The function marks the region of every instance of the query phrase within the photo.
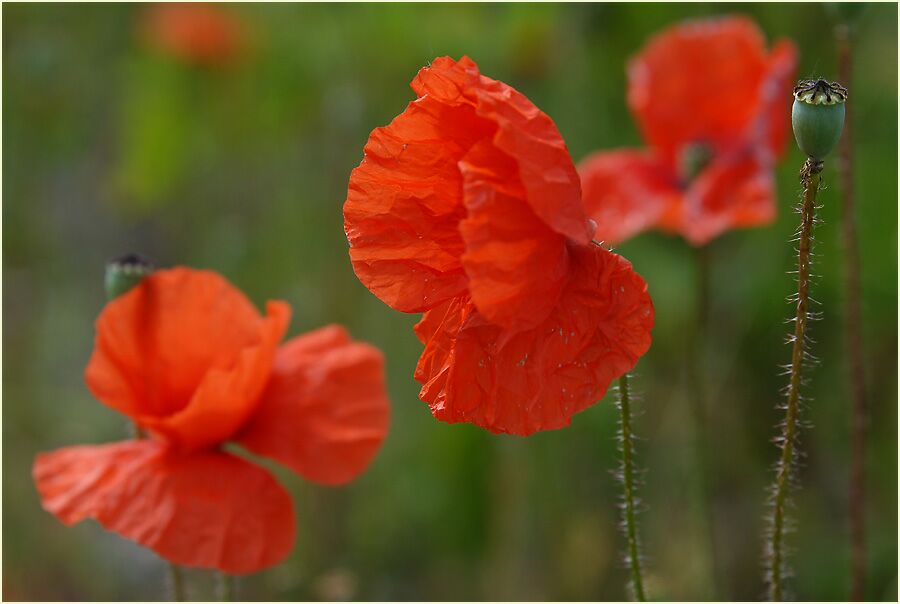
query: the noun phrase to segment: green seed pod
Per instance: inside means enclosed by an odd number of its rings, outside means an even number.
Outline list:
[[[129,254],[107,262],[105,277],[105,287],[108,300],[112,300],[125,293],[134,287],[146,276],[156,270],[151,260],[137,254]]]
[[[807,156],[819,161],[823,160],[837,145],[843,128],[845,113],[845,102],[847,98],[847,89],[835,82],[820,80],[801,80],[794,89],[794,101],[792,111],[792,121],[794,134],[799,147]]]

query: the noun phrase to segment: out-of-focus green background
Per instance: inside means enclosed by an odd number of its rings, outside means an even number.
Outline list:
[[[218,270],[260,304],[273,297],[288,300],[296,310],[291,335],[335,321],[385,351],[392,408],[391,432],[370,470],[346,488],[318,487],[276,468],[280,480],[295,494],[300,536],[288,561],[239,584],[246,599],[620,599],[625,597],[617,506],[615,412],[610,396],[574,418],[571,427],[522,439],[495,436],[471,426],[439,424],[418,399],[412,372],[421,347],[410,328],[418,318],[392,311],[359,285],[349,265],[341,211],[348,179],[371,129],[389,122],[414,97],[407,85],[419,68],[438,55],[471,55],[485,74],[512,84],[555,119],[576,161],[595,149],[641,144],[625,103],[625,61],[657,30],[685,18],[740,12],[756,19],[769,40],[788,36],[799,46],[799,76],[835,77],[835,55],[827,13],[817,4],[691,5],[231,5],[252,43],[236,62],[217,68],[192,67],[148,47],[136,33],[145,5],[3,5],[3,599],[164,599],[165,565],[154,555],[88,522],[67,529],[40,507],[29,472],[36,452],[73,444],[125,439],[126,421],[91,397],[81,377],[92,348],[93,320],[103,306],[102,273],[105,260],[128,251],[144,252],[163,265],[181,264]],[[647,233],[619,248],[647,280],[658,312],[652,348],[639,364],[633,384],[642,393],[638,453],[646,472],[642,524],[649,594],[656,599],[759,598],[762,523],[782,378],[777,366],[788,361],[786,296],[791,290],[793,212],[802,157],[793,145],[778,169],[779,216],[771,227],[729,233],[713,243],[712,321],[705,376],[710,408],[705,461],[711,471],[711,500],[701,505],[685,375],[685,343],[695,307],[695,255],[679,238]],[[849,107],[855,120],[859,222],[863,271],[866,364],[871,406],[868,470],[868,598],[897,598],[897,5],[871,5],[862,20]],[[849,589],[847,492],[849,404],[841,324],[843,296],[836,166],[827,163],[814,297],[823,303],[824,319],[812,325],[821,365],[812,372],[802,466],[792,539],[797,598],[843,600]],[[210,597],[211,574],[193,571],[194,597]],[[709,586],[708,522],[714,526],[715,591]]]

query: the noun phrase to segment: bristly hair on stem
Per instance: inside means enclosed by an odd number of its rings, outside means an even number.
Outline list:
[[[642,561],[637,527],[636,488],[638,480],[634,460],[634,436],[631,424],[631,406],[632,400],[628,384],[628,373],[619,377],[617,406],[620,412],[620,425],[619,438],[621,461],[619,478],[623,486],[622,517],[622,527],[627,543],[625,560],[630,572],[629,588],[633,599],[641,602],[646,601],[641,567]]]
[[[771,509],[768,521],[768,536],[764,554],[766,570],[765,580],[768,588],[768,598],[772,601],[782,601],[785,596],[785,581],[789,574],[789,567],[786,561],[785,535],[790,529],[786,509],[789,504],[789,492],[793,485],[797,461],[800,456],[799,446],[800,408],[803,399],[800,393],[803,382],[803,368],[814,360],[809,351],[810,342],[806,324],[815,316],[809,311],[812,250],[817,194],[820,184],[820,176],[824,163],[809,157],[805,162],[800,174],[803,190],[799,211],[801,220],[795,239],[798,243],[797,294],[789,299],[797,303],[794,321],[794,333],[787,339],[792,345],[792,355],[788,373],[790,377],[786,392],[786,402],[778,408],[785,410],[785,418],[780,425],[780,435],[774,440],[782,452],[775,468],[776,478],[771,490]]]

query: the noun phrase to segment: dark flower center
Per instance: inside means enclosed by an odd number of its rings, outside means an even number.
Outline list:
[[[683,187],[687,187],[711,161],[714,155],[712,147],[708,143],[696,142],[685,146],[681,150],[678,157],[678,173],[679,179]]]

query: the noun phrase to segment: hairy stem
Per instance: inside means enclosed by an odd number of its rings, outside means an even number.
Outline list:
[[[628,551],[627,560],[631,575],[631,587],[634,599],[641,602],[646,601],[643,585],[639,544],[637,534],[635,500],[635,475],[633,456],[633,434],[631,424],[630,396],[628,386],[628,377],[626,372],[619,379],[619,404],[621,429],[622,461],[621,473],[623,485],[623,519]]]
[[[169,563],[169,571],[172,594],[173,601],[180,602],[186,601],[186,596],[184,579],[182,569],[177,565],[173,563]]]
[[[777,467],[773,495],[770,541],[767,549],[769,600],[782,602],[784,595],[784,582],[786,571],[784,539],[786,508],[792,475],[797,455],[797,440],[800,391],[804,361],[810,355],[806,349],[812,236],[815,220],[816,200],[823,164],[810,158],[806,161],[800,174],[803,185],[803,196],[800,210],[801,222],[798,232],[798,287],[796,303],[795,330],[793,336],[793,345],[784,421],[781,425],[782,432],[778,441],[781,448],[781,455]]]
[[[839,175],[842,193],[842,240],[844,251],[844,268],[846,297],[845,318],[845,333],[852,392],[851,449],[851,472],[849,490],[851,577],[851,600],[863,600],[865,588],[865,463],[867,420],[865,378],[861,326],[861,296],[859,247],[856,231],[851,116],[848,110],[845,120],[843,132],[839,147]],[[836,29],[838,52],[838,68],[840,80],[845,86],[851,86],[852,44],[849,26],[839,25]]]

